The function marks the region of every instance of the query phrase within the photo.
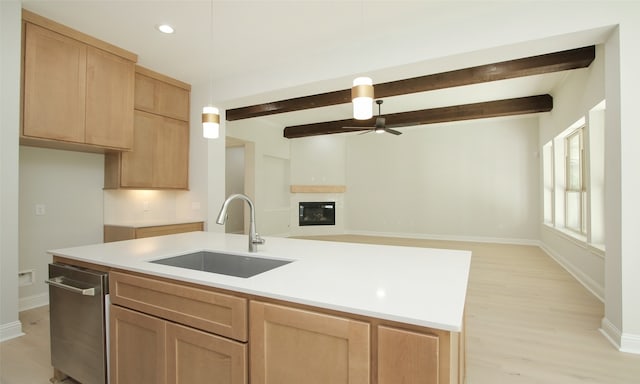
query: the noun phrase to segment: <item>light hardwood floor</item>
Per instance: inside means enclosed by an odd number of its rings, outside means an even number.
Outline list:
[[[613,348],[598,331],[603,312],[603,304],[541,250],[534,246],[439,241],[345,235],[314,237],[314,239],[439,248],[466,249],[473,252],[466,309],[467,343],[467,384],[572,384],[577,383],[640,384],[640,355],[622,353]],[[51,374],[49,359],[48,307],[21,312],[20,316],[26,336],[0,343],[0,384],[46,384]]]

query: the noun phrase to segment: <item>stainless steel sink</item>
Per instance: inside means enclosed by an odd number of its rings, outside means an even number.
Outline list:
[[[292,262],[292,260],[284,260],[219,253],[203,251],[182,255],[151,261],[153,263],[189,269],[209,272],[245,278],[251,277]]]

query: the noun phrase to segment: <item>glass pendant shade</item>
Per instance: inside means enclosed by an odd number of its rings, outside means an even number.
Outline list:
[[[373,104],[374,92],[371,78],[365,77],[359,77],[353,80],[353,86],[351,90],[352,95],[353,115],[354,119],[361,120],[366,120],[372,118],[373,114]]]
[[[202,116],[203,132],[203,137],[209,139],[215,139],[219,137],[219,124],[220,120],[219,111],[217,108],[211,106],[207,106],[203,108]]]

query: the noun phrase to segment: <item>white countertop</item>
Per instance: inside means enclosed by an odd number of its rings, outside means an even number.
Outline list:
[[[462,326],[471,255],[469,251],[360,244],[266,237],[266,244],[260,245],[257,253],[248,253],[247,236],[201,232],[190,232],[180,234],[53,250],[49,254],[126,270],[297,303],[400,322],[450,331],[459,332]],[[294,260],[296,261],[249,278],[242,278],[157,264],[149,261],[203,250],[253,256]]]

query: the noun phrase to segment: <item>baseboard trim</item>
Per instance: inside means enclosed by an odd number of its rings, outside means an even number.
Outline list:
[[[612,323],[606,318],[601,319],[601,327],[599,330],[605,337],[615,348],[619,350],[620,348],[621,335],[622,335],[621,331]]]
[[[539,246],[539,240],[529,239],[505,238],[484,237],[464,236],[440,235],[431,234],[411,233],[381,232],[359,231],[347,231],[343,234],[354,235],[388,237],[398,238],[421,239],[425,240],[448,241],[468,242],[485,243],[524,245]]]
[[[622,333],[620,351],[623,352],[635,354],[640,354],[640,335],[630,334],[626,333]]]
[[[547,255],[559,264],[581,284],[597,298],[604,303],[604,287],[597,283],[592,279],[577,268],[565,258],[548,247],[543,243],[539,241],[538,245]]]
[[[0,325],[0,343],[23,335],[21,322],[19,320],[9,323]]]
[[[617,349],[622,352],[636,354],[640,354],[640,335],[630,334],[621,332],[613,323],[606,318],[602,318],[600,331],[611,344]]]
[[[49,296],[47,292],[41,294],[24,297],[19,299],[19,312],[47,305],[49,304]]]

